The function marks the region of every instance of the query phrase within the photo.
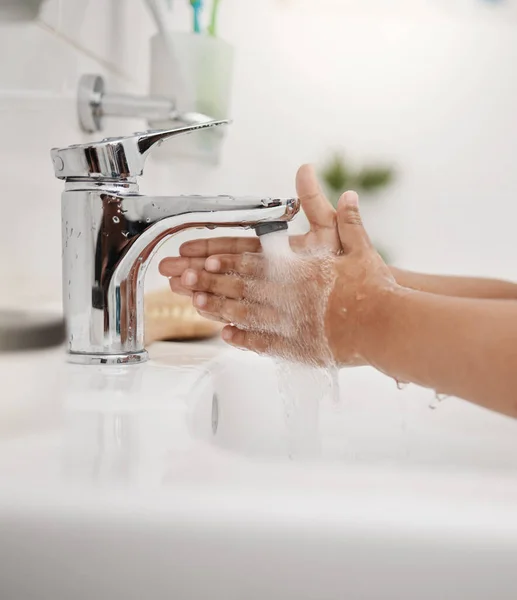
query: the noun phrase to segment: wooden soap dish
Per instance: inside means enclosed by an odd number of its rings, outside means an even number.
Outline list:
[[[155,341],[205,339],[216,336],[222,330],[222,324],[201,317],[193,307],[189,297],[177,295],[166,289],[151,292],[145,295],[145,331],[146,345]]]

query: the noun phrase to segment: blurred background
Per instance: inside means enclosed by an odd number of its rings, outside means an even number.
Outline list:
[[[425,271],[490,275],[512,278],[516,272],[517,170],[517,1],[491,0],[220,0],[217,35],[233,46],[235,60],[229,114],[234,121],[225,140],[220,163],[216,166],[172,156],[168,161],[149,160],[141,188],[146,192],[160,194],[196,193],[289,196],[294,193],[294,175],[299,164],[312,161],[324,173],[337,155],[355,172],[368,167],[389,169],[390,179],[371,193],[365,191],[364,214],[372,236],[395,265]],[[0,167],[2,186],[2,234],[0,238],[0,277],[3,303],[26,302],[59,303],[61,295],[60,181],[54,178],[48,149],[143,129],[143,121],[108,119],[104,133],[90,136],[80,131],[76,115],[76,88],[79,77],[88,72],[104,75],[111,91],[149,94],[151,37],[157,29],[144,2],[133,0],[45,0],[36,19],[14,22],[8,6],[14,0],[4,0],[0,34]],[[192,26],[192,8],[187,0],[174,0],[167,14],[169,28],[188,32]],[[160,285],[155,268],[148,278],[149,287]],[[161,253],[174,253],[177,240]]]

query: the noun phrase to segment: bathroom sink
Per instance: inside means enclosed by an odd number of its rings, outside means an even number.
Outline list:
[[[352,465],[389,465],[393,467],[428,467],[451,471],[470,469],[475,471],[517,469],[516,435],[517,422],[458,399],[437,397],[433,391],[414,386],[400,386],[393,380],[370,368],[343,369],[338,376],[339,386],[333,385],[332,377],[321,370],[280,364],[248,353],[229,351],[211,366],[217,403],[218,428],[211,442],[220,447],[249,456],[322,462],[344,467]]]
[[[178,598],[240,600],[333,600],[352,599],[435,600],[439,598],[512,600],[516,597],[515,563],[517,536],[516,422],[450,398],[432,411],[433,393],[411,386],[399,391],[393,381],[368,369],[343,370],[339,376],[340,393],[331,395],[329,381],[317,374],[306,380],[305,389],[318,390],[323,399],[315,403],[312,392],[301,405],[281,398],[275,366],[270,360],[209,344],[154,344],[150,363],[129,367],[89,367],[65,364],[59,351],[17,361],[16,377],[29,381],[37,363],[41,371],[60,373],[58,384],[52,377],[27,383],[23,412],[32,417],[0,430],[0,597],[4,600]],[[0,358],[0,375],[7,376],[15,364]],[[0,408],[9,404],[4,392]]]

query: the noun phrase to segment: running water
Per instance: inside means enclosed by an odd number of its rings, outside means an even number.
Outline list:
[[[319,406],[322,401],[339,402],[338,370],[333,363],[325,332],[324,321],[327,302],[332,286],[332,255],[326,252],[299,254],[291,251],[287,230],[261,236],[261,243],[267,262],[266,271],[268,281],[280,285],[274,299],[268,298],[268,304],[274,306],[274,321],[265,324],[266,333],[282,336],[286,341],[276,357],[276,367],[279,392],[283,402],[288,438],[289,453],[292,458],[311,458],[320,454],[319,423]],[[252,297],[255,290],[250,289]]]

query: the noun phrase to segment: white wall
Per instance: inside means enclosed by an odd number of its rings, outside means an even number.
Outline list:
[[[517,169],[514,162],[517,155],[517,27],[512,19],[461,20],[459,10],[450,18],[440,1],[420,0],[406,13],[400,0],[391,13],[374,15],[372,2],[290,2],[286,0],[222,0],[221,35],[236,46],[237,54],[232,113],[235,122],[226,143],[223,163],[217,170],[176,161],[169,166],[150,162],[145,178],[145,190],[157,193],[230,193],[292,195],[294,171],[302,161],[321,161],[333,149],[342,147],[353,160],[382,159],[396,163],[399,181],[375,207],[365,206],[367,221],[375,237],[387,245],[398,264],[417,269],[512,276],[517,270]],[[148,77],[148,39],[154,29],[142,2],[135,0],[47,0],[40,23],[25,25],[0,25],[0,170],[2,185],[2,234],[0,238],[0,278],[4,297],[60,298],[60,183],[53,178],[48,149],[88,139],[77,128],[74,97],[77,78],[84,72],[104,73],[112,89],[146,92]],[[111,120],[107,133],[113,135],[140,129],[143,124]],[[187,1],[176,0],[175,24],[182,29],[189,25]]]

